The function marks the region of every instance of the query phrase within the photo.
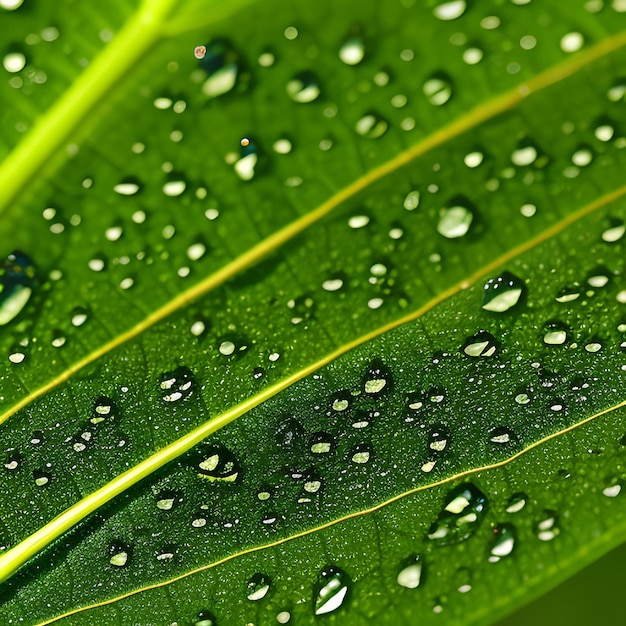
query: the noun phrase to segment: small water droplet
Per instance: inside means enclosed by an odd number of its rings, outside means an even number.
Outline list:
[[[131,557],[131,549],[129,545],[123,542],[114,539],[109,545],[107,550],[110,564],[116,567],[123,567],[127,565]]]
[[[312,434],[309,441],[309,447],[311,452],[317,455],[330,453],[333,449],[335,441],[333,436],[326,432],[321,431]]]
[[[35,267],[30,257],[19,251],[13,251],[5,260],[0,267],[0,326],[8,324],[23,310],[31,296],[35,281]]]
[[[211,99],[230,92],[236,85],[240,72],[240,55],[226,38],[216,38],[205,46],[204,55],[200,61],[200,66],[206,71],[207,76],[202,85],[202,92]]]
[[[113,190],[120,195],[131,196],[137,194],[141,189],[141,183],[135,178],[125,178],[113,187]]]
[[[562,288],[558,293],[555,298],[557,302],[562,303],[566,303],[571,302],[579,298],[582,292],[581,287],[579,283],[573,283]]]
[[[503,558],[511,555],[515,547],[516,537],[516,532],[515,527],[511,524],[504,523],[496,525],[493,529],[493,537],[490,551],[489,562],[495,563],[499,561]]]
[[[177,492],[170,490],[164,490],[155,495],[156,505],[159,510],[166,511],[170,511],[180,504],[183,499]]]
[[[256,145],[248,140],[247,144],[241,144],[240,149],[240,155],[233,165],[235,172],[241,180],[248,181],[252,180],[255,175],[255,169],[257,165],[259,157]]]
[[[277,445],[282,448],[291,448],[299,444],[302,440],[305,434],[304,427],[296,418],[290,417],[280,422],[276,429],[274,437]]]
[[[471,357],[490,357],[495,355],[498,350],[498,346],[494,337],[489,333],[485,331],[481,331],[466,339],[461,350],[467,355]]]
[[[319,585],[318,583],[314,597],[313,609],[315,615],[324,615],[334,612],[342,606],[347,596],[349,590],[350,580],[347,574],[341,569],[335,566],[328,566],[321,572]]]
[[[527,138],[519,142],[512,154],[511,159],[514,165],[521,167],[529,166],[537,161],[539,154],[539,150],[535,143]]]
[[[556,512],[549,510],[545,510],[543,513],[543,519],[535,525],[538,538],[542,541],[551,541],[559,534],[560,530],[558,524],[558,518]]]
[[[397,577],[397,583],[401,586],[410,589],[414,589],[419,586],[422,578],[422,570],[423,568],[422,561],[419,555],[414,555],[403,562]]]
[[[511,514],[516,513],[522,510],[526,505],[528,498],[526,494],[522,493],[515,493],[508,499],[506,507],[506,512]]]
[[[206,55],[207,51],[206,47],[202,45],[194,47],[194,54],[195,58],[199,60],[203,59]]]
[[[39,469],[33,471],[32,475],[36,486],[39,487],[45,487],[49,486],[50,482],[51,482],[52,476],[50,472],[43,470]]]
[[[217,622],[215,617],[211,612],[202,610],[198,614],[193,626],[217,626]]]
[[[441,425],[437,425],[431,429],[428,438],[428,448],[429,452],[433,452],[436,454],[442,454],[447,448],[450,441],[450,435],[447,429]]]
[[[351,453],[351,458],[352,462],[359,464],[365,464],[369,462],[371,455],[371,449],[370,445],[366,444],[357,444],[353,449]]]
[[[448,102],[452,96],[452,81],[446,74],[440,73],[436,73],[425,81],[422,88],[425,95],[429,103],[435,106],[440,106]]]
[[[623,220],[619,219],[611,219],[609,225],[602,233],[602,240],[608,243],[614,243],[622,239],[626,231],[626,226]]]
[[[76,307],[72,310],[71,317],[71,322],[73,326],[78,327],[82,326],[86,322],[88,318],[88,312],[85,308],[81,307]]]
[[[94,403],[92,414],[90,418],[90,422],[95,425],[104,421],[110,422],[115,420],[116,417],[115,412],[115,407],[113,401],[109,398],[105,396],[100,396]]]
[[[366,113],[356,122],[355,129],[358,135],[371,139],[381,138],[387,131],[389,127],[387,120],[376,112],[370,111]]]
[[[441,546],[451,545],[465,541],[475,532],[485,516],[487,504],[487,497],[473,485],[468,483],[460,486],[450,491],[445,501],[443,509],[428,531],[428,538]]]
[[[491,443],[502,446],[517,443],[517,436],[513,430],[505,426],[496,426],[489,431],[489,438]]]
[[[560,46],[563,51],[569,53],[575,52],[579,50],[583,47],[584,43],[584,39],[583,35],[579,32],[570,32],[563,36],[560,41]]]
[[[262,573],[255,573],[249,580],[246,586],[246,596],[249,601],[259,601],[266,597],[271,587],[271,579],[266,575]]]
[[[462,204],[454,204],[456,205],[441,209],[439,219],[437,226],[437,231],[443,236],[449,239],[453,239],[460,238],[466,235],[472,223],[474,216],[473,212],[469,207]]]
[[[543,342],[547,345],[564,345],[568,338],[567,329],[565,325],[559,322],[548,322],[544,327],[544,331]]]
[[[177,402],[185,399],[193,393],[195,381],[192,372],[187,367],[181,366],[175,370],[161,374],[159,385],[162,399],[167,402]]]
[[[286,88],[287,93],[294,102],[301,103],[309,103],[314,101],[320,96],[321,90],[317,77],[310,71],[304,71],[297,74],[287,83]]]
[[[377,395],[389,389],[389,385],[391,381],[391,374],[385,365],[380,361],[374,361],[367,370],[363,382],[363,387],[366,394]]]

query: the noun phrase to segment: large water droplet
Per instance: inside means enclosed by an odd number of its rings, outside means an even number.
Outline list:
[[[286,88],[287,93],[292,100],[299,103],[309,103],[315,101],[319,96],[321,92],[320,86],[316,76],[310,71],[304,71],[297,74],[287,83]]]
[[[378,395],[389,390],[391,382],[391,374],[387,368],[382,362],[377,360],[372,363],[368,369],[364,378],[363,383],[364,393],[371,395]]]
[[[216,38],[205,45],[206,50],[204,55],[200,61],[200,65],[207,73],[207,77],[202,86],[203,93],[210,98],[214,98],[222,95],[232,90],[236,84],[240,71],[240,59],[239,54],[228,40],[223,38]]]
[[[439,19],[443,21],[450,21],[459,18],[466,11],[467,5],[466,0],[453,0],[449,1],[445,1],[437,5],[433,10],[433,14]]]
[[[439,219],[437,226],[437,231],[443,236],[449,239],[455,239],[465,236],[471,226],[474,216],[473,211],[467,206],[460,204],[441,209]]]
[[[452,81],[446,74],[440,73],[436,73],[426,80],[423,85],[423,92],[429,103],[435,106],[440,106],[448,102],[452,96]]]
[[[507,311],[518,303],[523,293],[524,287],[523,281],[512,274],[508,272],[503,272],[499,277],[490,279],[485,283],[482,308],[486,310],[499,313]]]
[[[177,402],[183,400],[191,395],[194,389],[194,378],[192,372],[187,367],[181,366],[175,370],[164,373],[161,377],[159,385],[163,400],[167,402]]]
[[[422,562],[419,555],[415,555],[406,560],[401,564],[401,568],[397,577],[397,583],[401,586],[410,589],[416,589],[420,584],[422,576]]]
[[[495,355],[498,349],[497,343],[494,337],[489,333],[485,331],[481,331],[466,339],[461,350],[467,355],[471,357],[490,357]]]
[[[386,119],[376,112],[372,111],[368,111],[356,122],[355,129],[360,136],[371,139],[375,139],[381,137],[387,132],[389,125]]]
[[[342,570],[335,566],[330,566],[322,570],[319,583],[316,590],[313,607],[315,615],[322,615],[332,613],[341,607],[345,600],[349,590],[350,580],[347,574]]]
[[[447,429],[443,426],[437,425],[430,430],[428,441],[428,449],[430,453],[441,454],[447,449],[450,441],[450,435]]]
[[[114,404],[112,400],[105,396],[100,396],[94,403],[92,414],[89,421],[93,424],[98,424],[104,421],[110,422],[115,420],[116,417]]]
[[[453,489],[448,495],[445,501],[444,508],[430,528],[427,537],[441,546],[459,543],[468,539],[476,530],[485,516],[487,504],[487,497],[473,485],[468,483]]]
[[[262,573],[255,573],[248,582],[246,588],[246,596],[249,601],[258,601],[266,597],[271,587],[271,579],[266,575]]]
[[[528,500],[528,496],[523,493],[516,493],[511,496],[507,502],[506,509],[506,513],[516,513],[522,510],[525,506]]]
[[[209,446],[204,452],[202,456],[202,460],[198,463],[197,468],[199,475],[212,481],[235,482],[239,476],[240,470],[239,464],[232,452],[223,446]]]
[[[511,524],[504,523],[496,525],[493,529],[493,537],[488,560],[493,563],[500,561],[503,558],[511,555],[515,547],[516,537],[516,532],[515,527]]]
[[[8,324],[24,309],[31,295],[35,280],[35,267],[30,257],[19,251],[13,251],[6,259],[0,267],[0,326]]]
[[[363,40],[360,36],[351,36],[344,41],[339,50],[339,57],[345,64],[353,66],[358,64],[363,60],[365,53],[365,48]]]
[[[543,341],[546,345],[562,345],[566,342],[568,337],[567,332],[567,327],[563,324],[559,322],[550,322],[545,325]]]

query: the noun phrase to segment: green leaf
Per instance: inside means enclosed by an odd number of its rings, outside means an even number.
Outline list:
[[[3,59],[0,188],[1,320],[0,415],[5,462],[0,478],[0,615],[2,623],[134,623],[149,624],[314,623],[468,623],[494,621],[621,542],[626,532],[622,489],[625,421],[624,147],[623,118],[626,9],[623,2],[528,2],[352,2],[152,1],[43,7],[0,0],[0,30],[11,34]]]

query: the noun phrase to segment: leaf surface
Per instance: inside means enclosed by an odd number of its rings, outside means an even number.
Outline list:
[[[626,91],[619,69],[626,53],[623,4],[577,3],[565,15],[560,2],[397,4],[224,3],[155,1],[97,9],[62,4],[53,17],[26,5],[0,15],[3,31],[12,33],[1,94],[12,105],[4,120],[0,239],[29,255],[36,269],[32,297],[0,335],[5,362],[0,380],[4,461],[0,534],[4,621],[42,623],[66,615],[68,623],[307,623],[319,618],[356,624],[416,619],[421,623],[489,621],[624,539],[624,506],[619,496],[624,415],[624,145],[620,119]],[[192,52],[206,42],[207,57],[199,63]]]

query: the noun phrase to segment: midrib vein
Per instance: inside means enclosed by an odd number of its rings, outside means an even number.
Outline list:
[[[66,381],[82,368],[145,331],[150,327],[255,263],[270,252],[278,248],[317,222],[341,204],[377,181],[420,156],[488,120],[512,108],[528,96],[568,77],[594,61],[626,45],[626,30],[589,48],[578,55],[540,73],[528,81],[483,103],[429,135],[392,159],[380,165],[342,189],[309,213],[280,229],[216,272],[192,286],[148,315],[140,322],[76,362],[47,383],[34,390],[0,415],[0,424],[40,396]],[[159,0],[153,4],[147,1],[119,35],[66,95],[40,122],[48,140],[42,144],[49,151],[43,156],[34,149],[36,127],[0,169],[0,182],[8,178],[14,184],[0,187],[0,213],[10,194],[12,199],[18,193],[16,168],[28,164],[30,168],[20,179],[22,184],[33,175],[37,168],[27,160],[31,152],[38,153],[38,168],[52,148],[56,148],[79,122],[76,113],[86,114],[96,99],[89,89],[92,85],[101,94],[106,84],[110,88],[131,65],[128,47],[135,60],[160,36],[160,19],[166,14],[174,0]],[[60,133],[47,127],[54,118],[65,123],[65,133]],[[112,67],[112,59],[123,58],[124,64]],[[65,106],[72,108],[72,117],[64,110]]]

